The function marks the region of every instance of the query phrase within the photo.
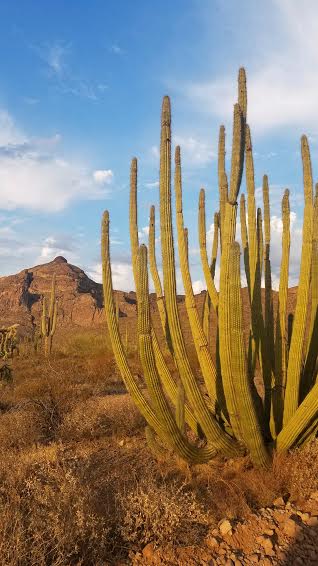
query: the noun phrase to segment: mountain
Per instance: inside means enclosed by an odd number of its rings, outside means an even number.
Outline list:
[[[101,325],[104,321],[104,316],[102,308],[102,285],[95,282],[87,276],[83,270],[71,264],[64,257],[58,256],[51,262],[26,269],[15,275],[0,277],[0,325],[4,326],[16,323],[20,324],[20,333],[25,334],[32,330],[38,323],[42,312],[42,298],[50,294],[52,275],[56,274],[56,294],[58,301],[58,327],[95,327]],[[122,317],[123,316],[135,316],[135,293],[117,292]]]

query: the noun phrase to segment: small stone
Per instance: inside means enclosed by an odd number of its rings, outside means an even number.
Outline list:
[[[264,549],[265,554],[269,556],[275,555],[274,554],[273,547],[273,543],[270,538],[264,537],[265,536],[260,536],[256,538],[256,542],[260,544]]]
[[[124,445],[124,440],[120,440],[118,444],[119,444],[119,446],[123,447]]]
[[[225,519],[226,520],[222,520],[219,524],[219,527],[220,533],[224,536],[228,534],[232,534],[232,526],[229,520]]]
[[[154,547],[153,543],[148,543],[143,549],[142,553],[144,557],[145,558],[149,561],[151,561],[153,559],[154,553]]]
[[[279,498],[276,498],[273,502],[274,507],[284,507],[285,505],[284,499],[281,497],[277,497]]]
[[[285,523],[283,529],[285,534],[290,537],[294,537],[300,534],[301,529],[299,526],[293,519],[289,518]]]
[[[259,558],[257,554],[253,554],[249,556],[250,561],[254,563],[258,563],[259,562]]]
[[[301,511],[297,511],[297,515],[300,517],[303,522],[307,522],[310,517],[309,513],[302,513]]]
[[[265,531],[264,529],[264,534],[268,536],[272,536],[274,535],[274,531],[271,529],[266,529]]]
[[[309,517],[309,518],[306,522],[306,524],[310,527],[316,527],[318,524],[318,517],[316,516],[311,516],[313,517]]]
[[[209,536],[206,539],[206,543],[209,548],[215,548],[219,546],[219,542],[218,541],[215,537]]]

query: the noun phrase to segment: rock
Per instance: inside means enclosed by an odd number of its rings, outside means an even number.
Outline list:
[[[118,443],[120,447],[123,447],[125,442],[123,439],[118,442]]]
[[[266,529],[265,531],[264,529],[264,534],[268,536],[272,536],[274,535],[274,531],[271,529]]]
[[[273,548],[273,543],[271,539],[268,537],[260,536],[256,538],[256,542],[262,546],[266,555],[268,556],[272,556],[275,554]]]
[[[293,519],[289,518],[284,524],[283,529],[284,533],[289,537],[293,538],[299,535],[301,531],[300,527]]]
[[[285,505],[284,499],[281,497],[277,497],[279,498],[276,498],[273,502],[274,507],[284,507]]]
[[[149,561],[153,561],[152,560],[154,556],[154,547],[153,543],[148,543],[143,549],[142,553],[144,558],[145,558]]]
[[[219,546],[219,542],[218,541],[215,537],[211,536],[207,536],[205,540],[206,543],[209,548],[215,548]]]
[[[300,511],[297,511],[297,515],[300,517],[303,522],[307,522],[310,517],[309,513],[304,513]]]
[[[318,524],[318,517],[316,516],[311,516],[313,517],[309,517],[309,518],[306,522],[306,524],[310,527],[316,527]]]
[[[224,536],[228,534],[232,535],[232,526],[230,521],[226,519],[224,520],[222,520],[219,524],[219,530],[222,536]]]

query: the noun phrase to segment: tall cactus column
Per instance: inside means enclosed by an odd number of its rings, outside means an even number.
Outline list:
[[[43,299],[43,307],[41,325],[41,333],[44,339],[44,352],[46,357],[50,355],[52,350],[52,344],[54,335],[56,330],[57,318],[57,310],[56,289],[56,277],[54,273],[52,281],[50,300],[49,309],[48,315],[47,312],[45,296]]]

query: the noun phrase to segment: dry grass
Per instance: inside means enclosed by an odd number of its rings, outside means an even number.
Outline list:
[[[8,566],[50,565],[57,566],[113,564],[128,556],[129,551],[139,549],[149,542],[159,545],[201,543],[207,530],[223,517],[238,518],[249,515],[256,508],[269,506],[278,495],[290,495],[294,498],[306,497],[312,491],[318,490],[318,442],[287,456],[276,458],[272,470],[255,470],[247,459],[231,461],[216,460],[207,465],[189,467],[170,455],[164,460],[156,461],[147,447],[143,432],[144,422],[124,390],[110,354],[100,351],[98,341],[92,341],[92,349],[83,355],[83,342],[80,338],[78,352],[73,343],[70,353],[58,351],[49,362],[34,354],[16,359],[13,385],[1,385],[0,394],[0,553],[2,563]],[[132,359],[132,367],[138,372],[138,359]]]

